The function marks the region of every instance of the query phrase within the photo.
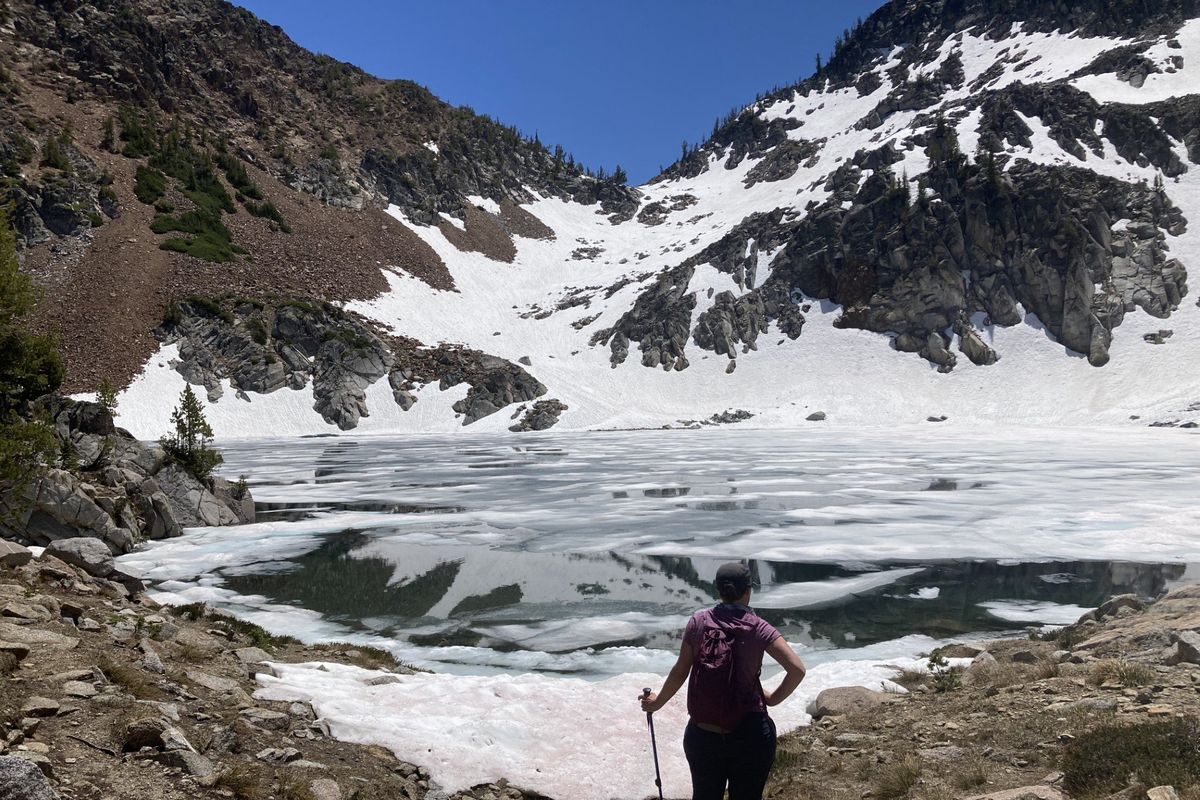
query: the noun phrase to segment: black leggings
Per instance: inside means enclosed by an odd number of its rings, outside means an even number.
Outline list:
[[[776,730],[773,722],[766,713],[750,713],[734,731],[728,734],[715,733],[701,729],[694,723],[689,723],[684,734],[684,749],[692,776],[693,800],[722,800],[728,782],[729,800],[760,800],[776,752]]]

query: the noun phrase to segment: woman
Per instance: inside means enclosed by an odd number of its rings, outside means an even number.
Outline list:
[[[684,735],[684,749],[692,776],[693,800],[721,800],[728,784],[729,800],[760,800],[775,755],[776,731],[766,707],[778,705],[791,695],[805,676],[805,666],[776,629],[749,609],[752,587],[751,571],[742,563],[723,564],[718,570],[715,582],[722,604],[694,613],[685,628],[679,656],[659,692],[640,697],[643,711],[652,714],[664,706],[688,680],[689,723]],[[770,654],[785,670],[784,679],[774,691],[764,691],[759,681],[763,654]]]

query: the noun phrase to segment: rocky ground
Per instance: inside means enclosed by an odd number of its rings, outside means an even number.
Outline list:
[[[423,769],[398,760],[386,750],[337,742],[307,705],[255,701],[255,673],[271,669],[265,661],[331,661],[381,669],[381,674],[410,671],[382,652],[345,645],[304,646],[292,640],[272,637],[255,626],[207,613],[203,608],[169,609],[47,554],[31,561],[28,549],[0,541],[0,799],[19,800],[139,798],[145,800],[222,797],[244,800],[323,800],[385,798],[448,800]],[[536,798],[510,786],[484,785],[454,798]]]
[[[974,657],[969,666],[940,678],[916,673],[899,676],[912,691],[907,695],[836,688],[820,695],[811,710],[822,715],[812,728],[783,737],[767,797],[836,800],[863,798],[1058,800],[1089,798],[1200,798],[1200,759],[1196,754],[1196,721],[1200,708],[1200,585],[1174,591],[1147,608],[1132,595],[1119,598],[1048,640],[995,640],[948,650],[949,657]]]

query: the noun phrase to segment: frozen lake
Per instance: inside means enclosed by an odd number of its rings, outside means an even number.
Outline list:
[[[814,666],[800,694],[776,714],[783,728],[804,723],[803,700],[825,686],[852,683],[874,686],[940,640],[1046,624],[1065,624],[1116,592],[1152,595],[1198,575],[1200,543],[1200,439],[1187,430],[975,430],[931,424],[908,429],[857,431],[815,425],[798,432],[739,430],[649,431],[478,438],[320,438],[227,444],[225,474],[247,474],[259,506],[259,523],[238,528],[199,530],[121,559],[125,567],[155,581],[161,600],[203,600],[297,638],[367,641],[438,673],[386,687],[366,687],[354,671],[291,670],[266,692],[313,699],[341,737],[382,743],[431,768],[448,788],[504,777],[561,798],[588,796],[586,775],[546,776],[530,758],[529,730],[539,730],[558,760],[574,757],[563,709],[613,708],[599,725],[631,725],[612,737],[612,754],[591,755],[606,784],[639,797],[640,765],[644,721],[630,700],[640,685],[657,685],[672,662],[681,626],[692,610],[712,602],[711,575],[722,560],[748,558],[761,584],[752,602]],[[661,712],[660,735],[673,736],[683,725],[682,701]],[[405,724],[368,713],[394,705]],[[666,773],[686,781],[681,756]],[[409,719],[421,708],[426,727]]]

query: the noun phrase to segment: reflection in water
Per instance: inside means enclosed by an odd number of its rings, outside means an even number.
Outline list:
[[[422,645],[472,644],[507,650],[556,624],[621,617],[624,623],[595,627],[579,646],[643,645],[675,648],[676,620],[713,601],[717,593],[709,578],[717,563],[710,559],[606,553],[546,553],[478,546],[409,544],[352,530],[330,535],[316,550],[292,560],[284,571],[274,562],[258,572],[243,566],[224,578],[226,586],[238,592],[313,610],[350,627],[400,637]],[[978,631],[1025,627],[989,614],[985,602],[1020,600],[1063,606],[1094,607],[1116,593],[1156,596],[1184,572],[1184,565],[1083,562],[1001,563],[994,561],[939,562],[866,572],[839,565],[751,560],[750,567],[766,606],[759,612],[793,641],[821,647],[866,645],[916,633],[942,638]],[[791,597],[787,608],[765,598]],[[630,612],[644,616],[642,621],[627,625]],[[554,641],[538,642],[553,651]],[[519,629],[521,637],[506,634]]]

